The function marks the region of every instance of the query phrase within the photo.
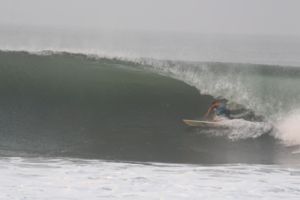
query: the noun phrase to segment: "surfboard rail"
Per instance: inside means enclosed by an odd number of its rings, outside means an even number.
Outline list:
[[[210,121],[196,120],[184,119],[182,120],[186,125],[194,127],[219,127],[224,125],[219,122]]]

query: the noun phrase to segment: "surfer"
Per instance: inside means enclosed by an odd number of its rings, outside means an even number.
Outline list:
[[[214,111],[214,114],[213,121],[218,121],[226,119],[230,119],[230,111],[227,109],[226,104],[224,101],[218,100],[214,100],[211,104],[211,105],[208,110],[206,114],[205,113],[205,117],[206,119],[209,115],[210,117],[211,112]]]

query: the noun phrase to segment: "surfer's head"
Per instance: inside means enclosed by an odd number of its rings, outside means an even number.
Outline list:
[[[220,96],[216,98],[211,104],[213,105],[214,104],[218,104],[222,103],[226,104],[227,102],[227,100],[223,98]]]
[[[210,104],[212,105],[217,104],[222,102],[219,100],[215,100]]]

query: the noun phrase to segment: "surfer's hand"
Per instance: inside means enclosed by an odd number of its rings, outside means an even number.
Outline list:
[[[209,115],[204,115],[204,119],[208,120],[209,119]]]
[[[209,116],[209,112],[207,112],[204,116],[204,118],[208,118]]]

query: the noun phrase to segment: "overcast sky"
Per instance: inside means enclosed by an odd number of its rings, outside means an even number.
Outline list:
[[[300,0],[0,0],[0,24],[5,25],[27,25],[57,27],[72,27],[100,29],[123,29],[165,31],[178,31],[191,32],[214,33],[255,34],[287,34],[300,35]]]

